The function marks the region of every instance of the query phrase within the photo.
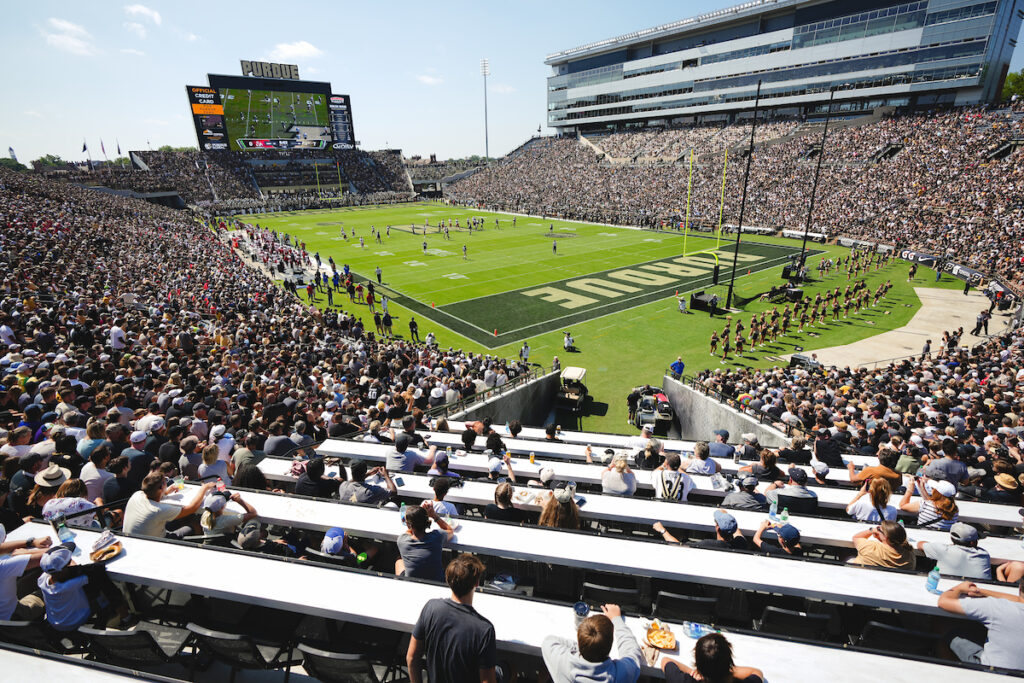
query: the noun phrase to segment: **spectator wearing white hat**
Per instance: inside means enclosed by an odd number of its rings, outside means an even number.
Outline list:
[[[233,435],[229,433],[224,425],[217,424],[209,429],[209,444],[215,444],[218,448],[218,459],[227,462],[231,460],[231,455],[235,445],[235,440]]]
[[[918,527],[948,531],[959,521],[957,504],[953,500],[957,490],[952,482],[941,480],[932,480],[921,477],[914,479],[907,477],[906,492],[897,505],[900,510],[917,513],[917,523]],[[911,500],[915,492],[919,492],[920,498]]]
[[[200,519],[200,523],[204,536],[214,536],[231,533],[246,522],[257,517],[257,511],[237,493],[231,493],[214,491],[207,494],[203,501],[203,513]],[[226,505],[229,500],[241,506],[244,510],[244,515],[226,510]]]
[[[131,486],[137,490],[141,485],[142,479],[150,472],[150,465],[155,458],[144,450],[144,446],[149,434],[141,430],[135,430],[129,436],[130,447],[123,451],[122,455],[127,456],[129,460],[129,470],[127,478]]]

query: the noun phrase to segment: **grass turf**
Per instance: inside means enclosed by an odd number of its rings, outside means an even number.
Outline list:
[[[814,334],[792,335],[726,366],[707,354],[710,331],[722,329],[725,320],[702,313],[681,315],[674,294],[701,288],[716,292],[724,304],[732,259],[732,242],[690,234],[686,241],[685,260],[682,235],[518,216],[513,229],[511,216],[427,202],[384,207],[332,209],[241,217],[305,241],[310,252],[319,252],[324,262],[332,255],[339,268],[346,263],[361,277],[370,279],[379,264],[396,331],[406,337],[409,315],[417,317],[421,338],[432,330],[442,345],[514,358],[525,337],[531,348],[531,360],[548,366],[556,354],[563,364],[588,368],[587,383],[594,400],[576,426],[586,429],[629,433],[625,420],[625,396],[635,383],[658,383],[669,364],[681,355],[690,374],[709,367],[770,367],[781,354],[854,342],[906,324],[921,305],[912,286],[935,286],[933,271],[922,270],[914,284],[906,281],[908,264],[899,261],[865,277],[870,290],[889,279],[894,287],[879,307],[815,330]],[[755,297],[780,282],[780,273],[787,254],[799,250],[799,241],[744,235],[735,291],[740,300],[754,298],[732,317],[748,322],[750,315],[773,307]],[[523,294],[544,287],[594,300],[575,309]],[[593,279],[600,293],[607,285],[636,289],[622,297],[597,296],[592,291],[567,289],[565,282],[586,276]],[[440,219],[459,219],[462,229],[450,231],[450,241],[437,232],[423,236],[424,219],[436,226]],[[834,274],[823,282],[807,284],[804,292],[813,297],[817,291],[846,286],[846,273]],[[362,317],[373,330],[372,315],[366,306],[351,304],[343,293],[335,295],[334,303]],[[822,253],[809,259],[812,272],[824,255],[846,255],[850,250],[836,246],[811,245]],[[564,354],[560,342],[568,319],[580,353]],[[721,258],[722,284],[710,288],[711,251]],[[376,243],[369,226],[392,226],[391,235]],[[466,231],[466,218],[483,217],[483,230]],[[627,280],[608,280],[608,273],[627,273]],[[948,277],[937,286],[963,287]],[[702,271],[683,275],[695,262]],[[571,424],[568,416],[559,416],[564,428]],[[340,227],[344,227],[349,239],[340,238]]]

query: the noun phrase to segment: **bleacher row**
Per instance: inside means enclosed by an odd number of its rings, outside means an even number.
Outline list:
[[[869,526],[834,515],[792,516],[789,522],[804,531],[803,543],[817,547],[802,559],[668,545],[649,530],[656,520],[695,539],[708,534],[720,496],[703,477],[687,502],[655,500],[645,488],[632,498],[600,493],[602,464],[566,462],[568,444],[529,439],[541,430],[530,430],[504,441],[513,452],[529,448],[534,455],[511,460],[519,492],[545,493],[545,488],[523,486],[524,480],[550,466],[558,480],[575,479],[584,529],[565,530],[485,520],[478,511],[492,499],[496,481],[487,479],[488,455],[451,457],[450,469],[469,479],[444,499],[464,507],[449,552],[471,552],[485,558],[489,580],[503,574],[502,588],[485,588],[473,606],[494,623],[500,650],[520,658],[523,670],[534,669],[541,639],[549,633],[572,635],[571,604],[576,600],[622,603],[630,627],[641,637],[644,617],[657,617],[670,624],[682,643],[678,656],[687,657],[682,621],[709,623],[724,629],[740,661],[763,668],[769,681],[862,680],[880,670],[890,680],[984,680],[1007,674],[935,659],[943,632],[968,625],[936,607],[936,597],[925,589],[925,573],[853,566],[840,561],[853,533]],[[302,560],[274,558],[258,551],[243,551],[234,537],[196,539],[195,543],[124,536],[125,554],[109,564],[109,575],[125,584],[143,615],[160,623],[125,632],[83,630],[63,637],[36,626],[0,624],[2,637],[34,647],[77,653],[86,651],[121,664],[160,664],[181,667],[206,666],[208,657],[238,668],[269,668],[302,662],[308,673],[330,664],[394,674],[404,665],[401,633],[410,631],[425,600],[448,593],[442,585],[390,575],[379,561],[366,570],[339,566],[310,547]],[[394,503],[415,504],[433,494],[428,476],[401,472],[397,498],[383,508],[271,491],[237,489],[278,536],[313,539],[339,525],[354,538],[386,548],[405,530]],[[1019,541],[1004,534],[1021,519],[1009,506],[978,504],[978,519],[993,530],[982,542],[995,562],[1024,558]],[[320,457],[385,462],[392,445],[333,439],[315,447]],[[290,488],[296,479],[292,458],[266,457],[258,466],[274,487]],[[627,437],[583,433],[564,436],[587,439],[624,453],[635,443]],[[53,534],[48,526],[33,522],[8,535],[13,539]],[[735,511],[742,531],[749,530],[765,514]],[[256,642],[275,649],[261,661],[245,657]],[[940,540],[941,534],[911,527],[907,526],[912,540]],[[442,431],[421,434],[440,448],[451,442]],[[193,497],[193,483],[165,501],[182,503]],[[88,549],[97,532],[81,529],[75,542]],[[363,659],[332,659],[328,653],[355,650]],[[532,519],[538,505],[513,499]],[[154,632],[159,653],[147,635],[128,636],[142,629]],[[977,582],[986,589],[1013,589],[995,582]],[[956,584],[958,577],[942,577],[940,590]],[[687,442],[668,442],[685,454]],[[644,675],[660,676],[660,670],[648,666]],[[372,626],[361,639],[353,633]]]

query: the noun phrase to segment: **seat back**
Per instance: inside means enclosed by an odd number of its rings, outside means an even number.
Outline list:
[[[363,654],[341,653],[324,651],[305,644],[300,644],[297,649],[302,653],[304,670],[315,678],[326,683],[379,683],[379,680],[369,660]]]
[[[639,611],[641,598],[639,588],[619,588],[584,582],[581,600],[590,605],[617,604],[625,611]]]
[[[818,503],[817,498],[805,497],[797,497],[779,494],[777,498],[778,510],[788,509],[791,514],[812,514],[816,512],[818,508]]]
[[[940,637],[936,634],[893,626],[870,620],[865,626],[855,644],[861,647],[926,656],[933,656]]]
[[[355,559],[350,554],[343,557],[337,556],[322,552],[313,548],[306,547],[304,554],[318,562],[340,566],[353,567],[357,566]]]
[[[0,620],[0,640],[37,650],[62,653],[68,649],[62,642],[62,637],[43,621],[8,621]]]
[[[767,606],[760,621],[755,623],[756,630],[775,634],[814,640],[822,640],[826,638],[830,616],[822,614],[811,614],[803,612]]]
[[[166,663],[171,660],[158,645],[150,632],[139,630],[132,631],[102,630],[82,626],[77,631],[88,640],[90,648],[100,661],[109,661],[119,665],[131,667],[141,665]]]
[[[201,649],[220,661],[234,668],[257,669],[265,669],[270,668],[269,664],[262,654],[253,640],[247,636],[211,630],[190,622],[185,628],[193,634]]]
[[[716,622],[716,610],[718,599],[713,597],[698,597],[664,591],[659,591],[655,599],[653,613],[655,617],[677,621],[693,621],[701,623],[712,624]]]

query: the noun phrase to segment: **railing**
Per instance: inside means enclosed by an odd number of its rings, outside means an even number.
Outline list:
[[[769,415],[748,411],[736,398],[728,396],[723,393],[703,385],[698,377],[684,375],[680,381],[695,390],[715,400],[728,406],[766,426],[783,432],[789,437],[800,435],[809,436],[808,432],[801,427],[773,420]]]
[[[539,364],[529,364],[532,366],[526,372],[511,379],[503,385],[496,386],[463,399],[432,408],[424,412],[431,418],[447,417],[461,412],[476,404],[484,402],[492,398],[506,394],[535,379],[542,377],[550,371]]]

